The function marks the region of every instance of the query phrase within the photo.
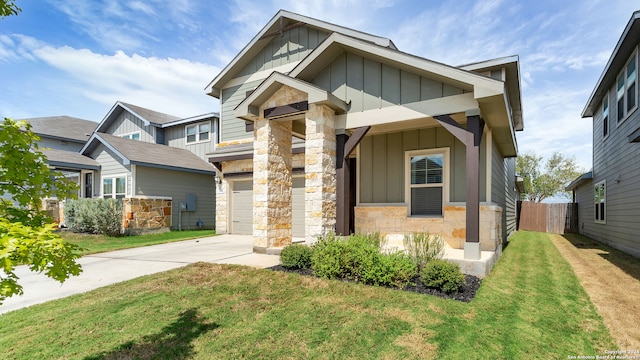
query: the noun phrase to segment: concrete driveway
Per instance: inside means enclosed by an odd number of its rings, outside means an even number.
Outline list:
[[[65,283],[61,284],[41,274],[30,272],[26,266],[17,267],[16,273],[20,278],[19,282],[23,287],[24,295],[8,298],[0,308],[0,314],[71,295],[86,292],[104,286],[143,276],[173,269],[197,262],[203,262],[245,265],[262,268],[279,264],[279,256],[256,254],[252,253],[253,241],[251,236],[229,235],[217,236],[171,243],[103,253],[86,256],[78,260],[84,270],[79,276],[68,279]]]

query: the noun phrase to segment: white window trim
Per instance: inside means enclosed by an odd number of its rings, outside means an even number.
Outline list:
[[[607,203],[607,191],[606,180],[602,180],[594,185],[593,191],[594,199],[594,204],[593,202],[594,210],[594,222],[598,224],[606,224],[607,218],[608,218]],[[603,185],[604,187],[604,212],[605,216],[603,220],[596,219],[595,206],[595,189],[599,187],[599,186]]]
[[[120,137],[124,138],[131,139],[131,136],[137,134],[139,135],[139,141],[141,138],[141,132],[139,131],[133,131],[135,132],[124,133],[126,134],[121,134]]]
[[[405,151],[405,177],[404,181],[405,193],[405,202],[407,205],[407,216],[412,217],[444,217],[444,207],[449,201],[449,186],[450,160],[450,148],[439,148]],[[444,159],[443,168],[443,173],[442,186],[443,190],[442,205],[442,216],[426,215],[411,215],[411,167],[410,160],[412,156],[432,155],[435,154],[442,154]],[[423,187],[435,187],[441,185],[432,185],[428,184]]]
[[[116,198],[116,179],[119,178],[124,178],[125,180],[125,188],[124,197],[126,198],[128,195],[128,188],[127,184],[128,180],[128,176],[125,172],[121,174],[117,174],[105,176],[101,176],[100,185],[100,197],[103,198],[105,197],[104,190],[104,180],[107,179],[112,179],[112,192],[110,198]]]
[[[211,137],[213,133],[211,121],[206,121],[204,122],[200,122],[198,123],[185,125],[185,144],[189,145],[208,142],[211,141]],[[209,129],[208,134],[209,134],[208,139],[204,140],[200,140],[200,134],[204,132],[202,132],[197,131],[199,130],[199,126],[204,124],[208,124],[209,125]],[[188,140],[187,129],[191,127],[196,127],[196,141],[189,142]]]
[[[606,136],[604,133],[603,136],[603,141],[607,139],[608,138],[611,131],[611,127],[610,124],[611,120],[610,101],[609,96],[609,92],[607,91],[604,96],[602,101],[601,108],[601,117],[603,124],[602,128],[601,126],[601,131],[604,131],[604,109],[605,101],[607,104],[607,122],[608,120],[607,127],[607,131]]]
[[[627,60],[624,65],[622,69],[616,78],[615,86],[616,94],[616,115],[615,115],[617,127],[623,124],[638,108],[639,97],[638,90],[638,82],[640,70],[638,66],[640,62],[637,55],[638,55],[637,48],[636,48]],[[634,107],[627,111],[627,89],[628,91],[627,79],[628,77],[626,73],[627,67],[630,63],[633,57],[635,56],[636,66],[635,91],[636,102]],[[617,113],[619,111],[617,108],[619,99],[617,94],[618,90],[618,80],[622,77],[624,78],[623,95],[623,104],[624,116],[619,121]]]

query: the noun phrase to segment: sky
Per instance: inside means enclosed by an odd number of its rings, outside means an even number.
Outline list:
[[[454,66],[519,54],[521,76],[524,131],[516,133],[520,153],[534,152],[547,158],[555,151],[575,157],[579,166],[587,172],[592,166],[592,124],[590,118],[581,118],[582,111],[633,11],[640,9],[640,3],[624,0],[439,0],[143,0],[15,0],[23,12],[0,21],[0,116],[14,119],[66,115],[100,122],[118,100],[177,116],[188,117],[219,110],[219,101],[206,95],[205,87],[277,12],[282,9],[391,39],[401,51]]]

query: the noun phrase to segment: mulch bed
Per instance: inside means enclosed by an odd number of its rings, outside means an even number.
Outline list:
[[[420,279],[420,275],[418,274],[412,279],[411,284],[399,290],[414,292],[421,294],[425,294],[437,296],[441,298],[450,299],[466,302],[470,302],[474,297],[481,284],[481,279],[477,277],[469,275],[465,275],[465,283],[460,292],[453,294],[448,294],[433,288],[425,287]],[[277,265],[272,267],[266,268],[269,270],[287,272],[307,276],[315,276],[311,269],[293,269],[287,268],[281,265]],[[344,281],[352,281],[350,280],[341,280]],[[389,287],[395,289],[397,288]]]

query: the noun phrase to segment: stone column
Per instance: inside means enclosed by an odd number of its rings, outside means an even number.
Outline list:
[[[292,231],[291,227],[292,217],[292,153],[291,149],[292,137],[291,133],[292,127],[292,121],[280,121],[261,118],[254,122],[253,195],[253,224],[254,252],[262,253],[277,254],[281,247],[291,244],[292,240]]]
[[[227,223],[229,214],[228,213],[228,197],[229,195],[227,190],[228,188],[228,180],[222,180],[221,183],[215,185],[216,197],[216,205],[215,203],[216,211],[215,218],[216,226],[216,234],[224,234],[228,232]]]
[[[336,217],[336,154],[335,111],[325,105],[310,104],[306,116],[305,167],[305,241],[311,244],[315,242],[319,236],[335,231]]]

